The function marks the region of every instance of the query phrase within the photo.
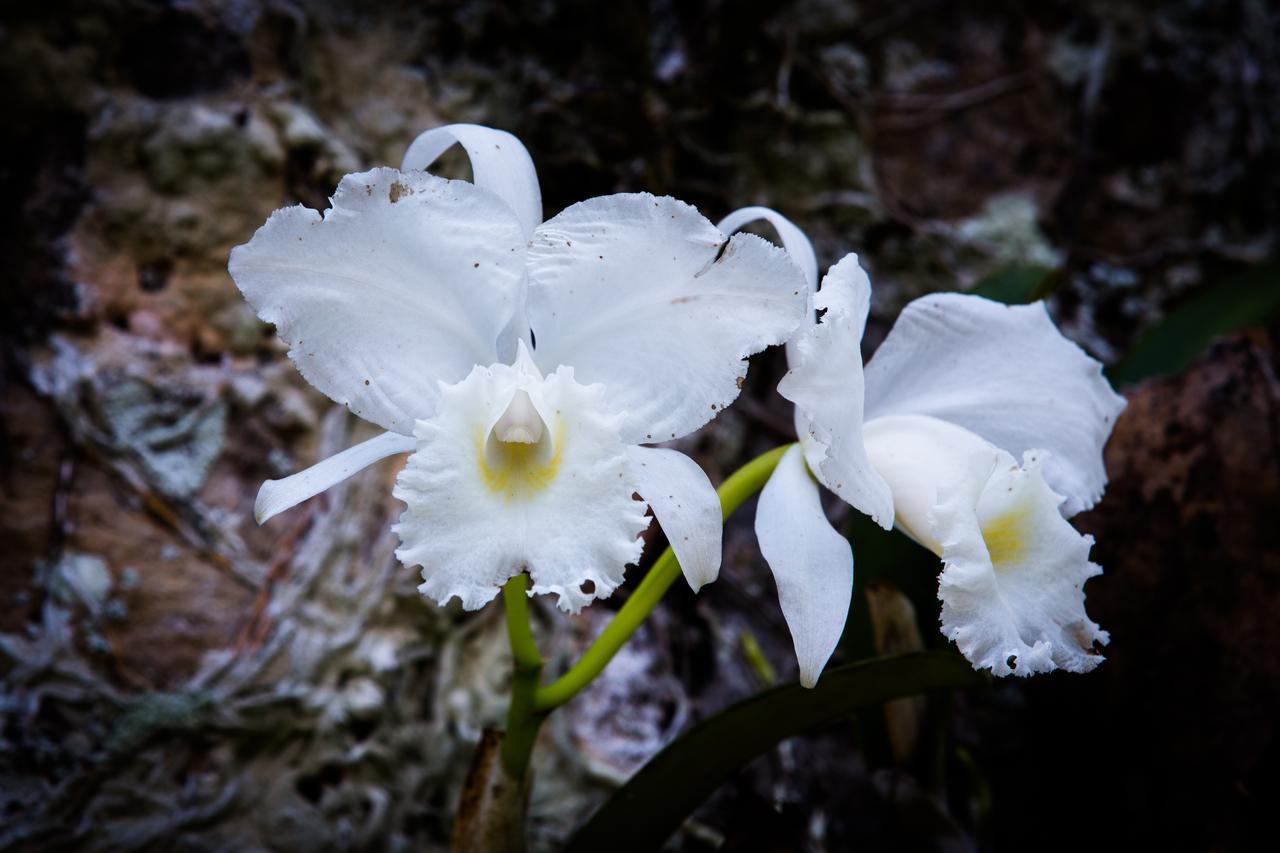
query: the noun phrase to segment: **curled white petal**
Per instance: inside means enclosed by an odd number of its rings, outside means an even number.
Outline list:
[[[635,444],[669,440],[696,430],[736,398],[747,367],[745,357],[787,339],[803,318],[806,286],[801,273],[784,251],[755,236],[740,234],[728,239],[692,207],[674,199],[643,194],[622,194],[592,199],[572,206],[538,228],[529,250],[529,314],[537,342],[535,358],[544,371],[571,364],[582,381],[605,384],[609,408],[624,413],[622,440]]]
[[[254,509],[256,522],[261,524],[278,514],[324,491],[372,464],[389,456],[413,450],[417,444],[414,438],[390,431],[349,448],[302,471],[280,480],[268,480],[263,483],[256,498]]]
[[[299,370],[312,385],[359,416],[400,434],[410,434],[415,420],[433,413],[439,382],[457,382],[476,365],[492,363],[496,357],[496,339],[513,312],[523,276],[525,246],[519,224],[501,199],[466,182],[448,181],[422,173],[381,168],[344,177],[324,214],[299,206],[277,210],[248,243],[233,250],[228,268],[261,320],[274,324]]]
[[[793,638],[802,686],[813,687],[839,641],[847,619],[852,594],[853,556],[849,542],[831,526],[822,509],[818,488],[806,469],[801,448],[793,447],[786,452],[761,493],[754,524],[761,551],[775,578],[781,609]]]
[[[648,503],[669,541],[686,579],[695,592],[718,577],[722,555],[723,518],[719,498],[705,472],[685,454],[669,449],[632,446],[627,448],[635,489]]]
[[[575,612],[593,599],[606,597],[622,582],[625,565],[637,561],[643,544],[637,537],[647,525],[643,502],[634,499],[628,459],[617,430],[618,418],[603,409],[603,388],[578,384],[567,367],[543,378],[515,366],[477,367],[464,381],[444,388],[436,417],[418,422],[415,433],[421,442],[398,478],[394,494],[408,506],[394,529],[403,543],[396,554],[406,566],[422,566],[422,593],[443,604],[456,595],[466,609],[477,609],[494,597],[505,580],[524,570],[533,578],[532,593],[554,593],[561,608]],[[543,423],[543,434],[536,443],[503,442],[493,430],[518,391],[526,392]]]
[[[452,124],[426,130],[410,144],[402,161],[401,170],[425,170],[446,150],[456,143],[462,146],[471,161],[475,185],[496,194],[510,207],[519,220],[527,240],[542,220],[542,205],[539,184],[533,162],[527,150],[517,137],[505,131],[473,124]]]
[[[907,415],[872,419],[865,424],[863,434],[869,460],[891,490],[895,525],[906,534],[936,554],[941,555],[941,546],[933,535],[931,514],[939,499],[939,487],[950,483],[984,481],[999,462],[1003,452],[974,433],[946,421],[926,416]]]
[[[870,457],[892,488],[899,526],[942,558],[944,565],[939,581],[943,632],[977,668],[987,668],[997,675],[1026,675],[1060,669],[1076,672],[1090,671],[1103,659],[1096,651],[1109,637],[1087,617],[1084,608],[1084,582],[1102,570],[1087,559],[1093,540],[1076,532],[1058,510],[1063,498],[1050,489],[1042,474],[1045,451],[1028,451],[1020,467],[1013,456],[969,431],[948,422],[921,416],[894,416],[868,422],[866,432]]]
[[[1063,509],[1068,516],[1095,505],[1107,483],[1101,450],[1124,404],[1102,375],[1100,364],[1059,333],[1042,303],[1010,307],[967,294],[933,294],[910,303],[866,368],[866,418],[894,415],[927,415],[947,420],[972,431],[1015,456],[1033,448],[1044,448],[1052,454],[1045,462],[1045,476],[1051,487],[1067,497]]]
[[[771,208],[760,206],[749,206],[734,211],[722,219],[716,226],[723,233],[730,234],[755,221],[767,221],[774,228],[791,258],[800,268],[809,287],[811,296],[818,288],[818,269],[815,253],[811,243],[803,231],[787,218]]]
[[[797,430],[809,467],[822,484],[887,530],[893,526],[893,500],[889,488],[868,458],[863,439],[864,382],[860,344],[869,308],[870,282],[852,253],[833,266],[824,279],[814,304],[824,312],[820,322],[796,336],[790,355],[790,370],[777,387],[780,394],[795,404]]]

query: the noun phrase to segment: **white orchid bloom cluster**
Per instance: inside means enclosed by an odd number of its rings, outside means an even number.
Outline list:
[[[736,211],[719,224],[727,234],[757,219],[771,223],[807,277],[811,318],[788,344],[789,371],[777,390],[794,404],[800,446],[788,452],[761,493],[756,520],[757,540],[777,582],[780,603],[796,647],[802,684],[813,685],[842,635],[851,602],[853,557],[850,542],[832,528],[822,509],[816,481],[886,529],[895,526],[940,557],[941,629],[975,667],[1000,675],[1027,675],[1059,669],[1081,673],[1097,667],[1109,635],[1085,615],[1083,584],[1102,570],[1088,559],[1093,538],[1077,533],[1066,519],[1096,504],[1106,484],[1102,448],[1125,401],[1106,383],[1100,365],[1057,331],[1042,303],[1011,308],[970,294],[934,294],[910,303],[864,370],[859,347],[870,303],[870,280],[852,253],[831,268],[818,288],[815,254],[803,231],[772,210],[756,207]]]
[[[385,456],[412,452],[393,491],[407,506],[396,527],[401,562],[422,568],[421,592],[443,604],[456,596],[468,610],[479,608],[510,578],[527,570],[535,593],[554,593],[565,611],[609,595],[641,553],[646,501],[664,528],[689,582],[696,589],[718,576],[722,526],[719,500],[702,469],[681,453],[642,445],[675,439],[699,428],[735,399],[746,370],[745,357],[787,339],[804,319],[804,278],[783,250],[754,235],[725,236],[687,203],[646,194],[622,194],[584,200],[544,223],[534,164],[520,142],[508,133],[473,125],[453,125],[428,131],[410,146],[400,170],[381,168],[343,177],[325,214],[299,206],[279,210],[230,258],[230,273],[261,319],[275,325],[300,373],[322,393],[387,431],[297,474],[263,484],[255,508],[260,522],[317,494]],[[422,171],[455,142],[470,156],[475,182],[447,180]]]
[[[895,526],[940,557],[941,628],[974,665],[999,675],[1091,670],[1109,637],[1084,612],[1084,583],[1101,570],[1088,559],[1092,543],[1066,520],[1097,502],[1106,483],[1101,450],[1124,403],[1103,378],[1100,365],[1059,333],[1042,305],[1008,307],[973,296],[939,293],[910,303],[864,372],[860,346],[870,302],[870,282],[854,254],[842,259],[821,281],[810,241],[794,224],[767,208],[743,208],[715,226],[686,203],[644,194],[622,194],[581,201],[544,223],[536,172],[525,148],[511,134],[475,125],[452,125],[425,132],[410,146],[400,170],[381,168],[343,177],[325,214],[298,206],[278,210],[230,259],[230,273],[262,319],[275,325],[299,371],[313,386],[386,432],[285,479],[264,483],[254,508],[261,523],[390,454],[411,453],[393,492],[407,506],[396,526],[401,562],[422,568],[424,595],[477,610],[520,572],[569,612],[611,594],[640,555],[648,505],[666,533],[682,571],[695,591],[719,575],[722,508],[706,474],[683,453],[643,445],[676,439],[701,427],[737,397],[749,355],[785,340],[790,368],[778,391],[794,404],[799,445],[785,452],[760,495],[755,528],[797,650],[802,684],[813,686],[843,633],[853,589],[853,548],[824,516],[818,483],[886,529]],[[467,150],[475,181],[444,180],[424,170],[454,143]],[[758,219],[774,225],[786,251],[752,234],[725,236]]]

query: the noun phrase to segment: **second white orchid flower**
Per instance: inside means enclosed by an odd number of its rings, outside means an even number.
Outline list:
[[[755,525],[761,549],[777,581],[780,603],[793,636],[803,684],[814,684],[841,637],[849,609],[853,571],[852,546],[827,522],[814,479],[888,530],[895,525],[943,560],[939,584],[942,631],[977,668],[1023,676],[1055,669],[1082,672],[1096,667],[1109,636],[1085,614],[1083,586],[1102,570],[1088,559],[1093,538],[1077,533],[1066,519],[1100,499],[1106,480],[1101,450],[1124,403],[1103,377],[1100,365],[1057,331],[1042,304],[1012,307],[964,294],[935,294],[910,302],[864,371],[859,347],[870,303],[870,282],[853,254],[830,269],[818,290],[816,261],[809,241],[794,224],[767,208],[744,208],[719,223],[727,233],[756,220],[770,221],[805,274],[820,319],[806,323],[788,345],[789,370],[778,389],[793,404],[800,445],[787,453],[761,494]]]
[[[401,170],[381,168],[343,178],[325,214],[299,206],[281,209],[230,257],[230,274],[263,320],[275,324],[301,374],[317,389],[387,432],[288,478],[263,484],[255,510],[263,522],[386,456],[412,451],[393,493],[408,506],[396,527],[403,563],[422,567],[422,592],[442,603],[456,596],[471,610],[491,600],[505,581],[527,569],[534,593],[553,593],[566,611],[610,594],[640,555],[646,503],[652,507],[694,589],[715,578],[720,566],[720,504],[703,470],[681,453],[641,445],[675,439],[700,427],[736,398],[749,355],[786,339],[803,318],[803,279],[784,251],[753,235],[726,237],[691,206],[670,198],[627,193],[587,200],[541,224],[541,200],[534,166],[520,141],[504,132],[472,125],[454,125],[426,132],[410,147]],[[470,155],[476,182],[446,180],[421,171],[456,142]]]

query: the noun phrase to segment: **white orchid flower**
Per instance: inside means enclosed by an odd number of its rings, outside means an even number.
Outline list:
[[[803,684],[813,685],[839,640],[847,617],[852,585],[852,549],[824,516],[814,479],[888,530],[894,525],[939,556],[944,564],[939,581],[942,631],[977,668],[1023,676],[1055,669],[1082,672],[1095,668],[1108,635],[1085,615],[1083,583],[1102,570],[1088,559],[1093,538],[1077,533],[1065,519],[1096,504],[1107,482],[1101,450],[1125,402],[1103,378],[1100,365],[1057,331],[1043,304],[1010,307],[968,294],[933,294],[910,303],[863,372],[860,343],[870,303],[870,283],[855,254],[847,256],[828,271],[819,290],[812,246],[800,230],[771,209],[747,207],[719,223],[727,233],[761,218],[771,223],[806,274],[821,319],[804,324],[788,345],[789,371],[778,388],[794,404],[800,447],[790,450],[761,494],[755,525],[761,549],[777,580],[780,602],[795,643]]]
[[[316,389],[387,431],[290,477],[264,483],[255,507],[260,523],[389,455],[412,451],[393,491],[407,506],[396,527],[401,562],[423,568],[421,591],[442,604],[457,596],[466,609],[480,608],[511,577],[527,569],[534,593],[554,593],[566,611],[611,594],[641,552],[646,502],[652,507],[694,589],[715,578],[720,566],[721,519],[718,498],[702,470],[684,454],[640,445],[678,438],[702,426],[737,396],[749,355],[787,338],[804,316],[804,280],[784,251],[754,236],[726,237],[687,203],[646,194],[618,194],[577,203],[543,224],[535,169],[523,145],[509,133],[472,125],[454,125],[425,132],[409,149],[401,170],[379,168],[343,177],[325,214],[298,205],[277,211],[230,259],[230,273],[260,318],[275,325],[299,371]],[[470,155],[475,183],[443,179],[421,171],[455,141]]]

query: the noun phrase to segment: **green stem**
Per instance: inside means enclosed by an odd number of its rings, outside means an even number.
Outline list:
[[[516,670],[531,670],[540,669],[544,663],[533,637],[529,618],[528,591],[529,576],[522,572],[509,580],[502,588],[506,622]]]
[[[502,743],[502,762],[507,771],[517,782],[525,778],[537,734],[545,714],[535,708],[535,699],[543,664],[543,660],[533,639],[528,612],[528,575],[522,572],[509,580],[502,588],[506,620],[513,657],[513,680],[506,732]]]
[[[533,701],[533,711],[544,714],[570,700],[598,675],[652,611],[671,585],[682,573],[672,549],[668,548],[658,559],[633,593],[600,635],[568,672],[552,683],[536,689]],[[723,519],[727,519],[744,501],[762,488],[790,445],[784,445],[755,458],[726,479],[717,491],[720,498]]]

